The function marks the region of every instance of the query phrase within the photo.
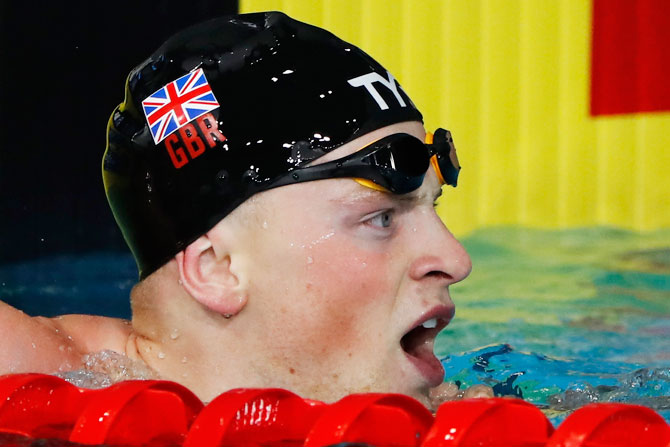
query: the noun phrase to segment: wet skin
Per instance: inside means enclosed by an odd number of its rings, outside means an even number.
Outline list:
[[[349,393],[371,391],[405,393],[428,404],[428,389],[442,381],[432,353],[433,338],[454,313],[448,286],[466,277],[472,268],[468,255],[435,213],[434,202],[442,190],[431,167],[420,189],[402,196],[371,190],[349,179],[331,179],[287,186],[261,193],[240,208],[133,291],[133,323],[99,317],[71,316],[53,320],[34,320],[6,306],[0,312],[0,335],[9,334],[8,323],[21,328],[25,342],[0,361],[0,369],[51,372],[80,366],[80,355],[109,348],[130,356],[142,360],[164,378],[184,383],[206,401],[233,386],[284,387],[304,396],[331,402]],[[424,130],[420,123],[404,123],[375,131],[334,151],[318,161],[340,158],[385,135],[405,131],[423,140]],[[406,334],[426,320],[437,319],[435,331],[423,331],[408,344]],[[37,340],[40,346],[37,351],[29,344]]]

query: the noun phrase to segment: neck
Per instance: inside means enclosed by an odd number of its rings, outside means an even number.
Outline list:
[[[128,357],[140,359],[163,379],[178,382],[191,390],[202,400],[207,402],[229,389],[243,387],[260,387],[265,385],[262,379],[249,374],[249,365],[239,363],[250,359],[248,345],[244,341],[245,312],[228,319],[207,309],[196,301],[181,288],[175,276],[168,273],[177,268],[168,264],[165,269],[157,272],[134,288],[131,295],[133,312],[133,331],[127,351]]]

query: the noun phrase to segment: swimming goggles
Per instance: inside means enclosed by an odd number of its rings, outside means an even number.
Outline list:
[[[269,186],[273,188],[290,184],[330,178],[352,178],[362,185],[378,190],[387,191],[397,194],[404,194],[418,189],[421,185],[429,166],[433,166],[441,183],[456,186],[460,168],[450,131],[443,129],[437,129],[434,134],[427,133],[426,143],[411,135],[404,133],[393,134],[380,139],[345,157],[318,165],[298,168],[294,169],[278,178]]]

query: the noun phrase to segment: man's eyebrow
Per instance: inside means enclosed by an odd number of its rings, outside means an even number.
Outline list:
[[[331,199],[331,201],[343,204],[353,204],[381,199],[388,200],[401,204],[404,206],[410,206],[415,204],[421,202],[431,194],[428,192],[420,192],[418,190],[405,194],[400,195],[388,192],[378,191],[371,189],[365,189],[339,197]],[[437,200],[442,194],[442,189],[440,188],[433,196],[433,202]]]
[[[377,191],[370,189],[366,189],[364,190],[357,190],[353,192],[343,194],[339,196],[331,198],[330,201],[342,204],[354,204],[367,201],[376,200],[384,195],[389,194],[381,191]]]

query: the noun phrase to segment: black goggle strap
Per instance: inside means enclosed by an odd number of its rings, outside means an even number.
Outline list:
[[[352,178],[365,186],[382,191],[389,191],[395,189],[387,175],[382,174],[383,169],[374,162],[374,154],[387,148],[389,136],[375,141],[358,151],[343,158],[317,165],[297,168],[274,180],[268,187],[272,188],[285,185],[328,178]]]
[[[456,187],[459,173],[461,168],[457,156],[456,151],[450,131],[438,127],[434,134],[426,133],[426,142],[431,154],[430,162],[438,176],[439,181],[443,184],[447,184]]]

